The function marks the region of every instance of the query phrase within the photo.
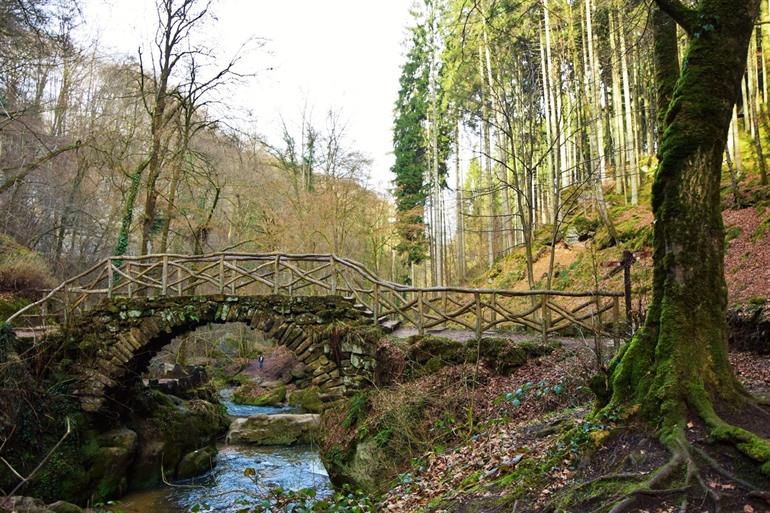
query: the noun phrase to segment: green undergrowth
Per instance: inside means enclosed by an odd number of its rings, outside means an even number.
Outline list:
[[[412,337],[399,347],[404,355],[402,374],[391,376],[392,383],[365,392],[361,392],[325,411],[323,415],[321,454],[332,481],[338,485],[346,483],[376,496],[387,491],[391,486],[409,478],[410,470],[424,465],[424,456],[431,452],[440,453],[468,442],[481,431],[496,424],[493,420],[481,416],[481,404],[475,399],[478,389],[485,386],[493,375],[508,375],[528,360],[551,352],[554,347],[531,343],[516,344],[500,339],[482,339],[480,343],[463,343],[438,337]],[[466,486],[471,487],[475,480],[472,476],[467,478]]]
[[[5,299],[0,298],[0,323],[5,322],[9,317],[22,308],[28,305],[31,301],[27,298],[15,296],[11,296]]]

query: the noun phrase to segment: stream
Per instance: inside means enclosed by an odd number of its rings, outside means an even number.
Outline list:
[[[193,510],[203,512],[235,512],[256,501],[253,496],[262,494],[271,486],[279,486],[284,489],[295,490],[314,487],[319,497],[330,495],[333,489],[316,447],[307,446],[266,446],[220,445],[215,467],[210,471],[198,477],[174,483],[179,486],[128,493],[112,510],[116,513],[185,513]],[[245,417],[260,413],[272,414],[293,412],[297,410],[290,407],[258,407],[233,404],[231,400],[231,391],[226,390],[222,392],[222,401],[231,417]],[[245,468],[252,468],[257,472],[255,481],[244,475]]]

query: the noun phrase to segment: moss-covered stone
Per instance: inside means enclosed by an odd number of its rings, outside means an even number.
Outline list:
[[[204,473],[212,469],[216,463],[217,450],[215,446],[208,446],[203,448],[193,451],[185,455],[179,463],[177,467],[176,476],[179,479],[187,479]]]
[[[91,461],[89,475],[94,491],[93,498],[98,501],[122,495],[128,490],[127,472],[134,459],[138,444],[138,437],[135,431],[126,428],[120,428],[105,433],[98,437],[99,447],[90,459]]]
[[[250,383],[239,386],[233,393],[233,403],[255,406],[280,406],[286,401],[286,386],[282,384],[267,390],[261,388],[253,383]]]
[[[218,405],[199,400],[184,401],[172,396],[166,396],[156,391],[148,390],[143,393],[143,400],[136,414],[134,425],[139,438],[139,449],[134,463],[129,472],[129,486],[133,489],[142,489],[156,486],[162,482],[162,472],[169,479],[178,478],[176,474],[179,464],[186,455],[193,451],[214,445],[217,437],[225,432],[229,424],[229,420],[222,408]]]
[[[84,510],[80,507],[76,505],[69,502],[63,501],[57,501],[49,505],[46,507],[55,513],[83,513]]]
[[[531,358],[542,356],[551,352],[555,346],[526,342],[516,343],[504,338],[483,338],[477,343],[473,341],[463,342],[446,338],[431,336],[410,338],[407,354],[407,359],[412,365],[414,376],[418,376],[433,373],[448,365],[454,365],[464,363],[475,363],[478,357],[492,370],[502,375],[507,375]]]
[[[320,423],[319,415],[312,414],[277,414],[273,415],[259,414],[246,418],[239,418],[234,421],[227,436],[228,443],[245,443],[261,445],[282,445],[307,444],[317,440]]]
[[[321,398],[321,390],[316,386],[312,386],[304,389],[298,389],[291,392],[288,398],[288,402],[290,405],[299,407],[308,412],[313,413],[321,413],[324,408],[324,404]]]

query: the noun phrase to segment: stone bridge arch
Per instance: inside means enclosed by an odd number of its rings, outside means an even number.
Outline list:
[[[311,374],[311,382],[327,394],[343,397],[370,384],[373,380],[375,363],[375,345],[379,330],[366,315],[354,307],[352,302],[338,296],[303,297],[271,296],[222,296],[197,297],[123,298],[110,300],[74,319],[66,331],[53,337],[55,342],[61,344],[75,377],[74,389],[84,411],[97,413],[122,388],[129,386],[147,367],[151,359],[175,337],[210,323],[243,322],[294,352]]]

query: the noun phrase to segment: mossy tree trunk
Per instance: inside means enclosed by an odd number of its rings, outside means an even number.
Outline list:
[[[746,62],[748,43],[758,11],[759,0],[702,0],[692,9],[677,0],[655,0],[659,7],[685,29],[689,37],[687,50],[666,114],[659,150],[659,164],[652,191],[652,205],[654,216],[654,270],[653,299],[643,328],[615,361],[612,370],[610,407],[638,405],[643,416],[660,427],[663,441],[672,446],[682,441],[688,411],[696,411],[714,431],[747,443],[755,441],[749,433],[726,425],[715,413],[715,405],[720,403],[743,404],[751,400],[735,378],[728,360],[726,321],[727,292],[723,266],[724,236],[720,199],[721,166],[732,110],[738,96]],[[677,72],[669,59],[666,69],[659,67],[659,95],[667,95],[666,73]]]

